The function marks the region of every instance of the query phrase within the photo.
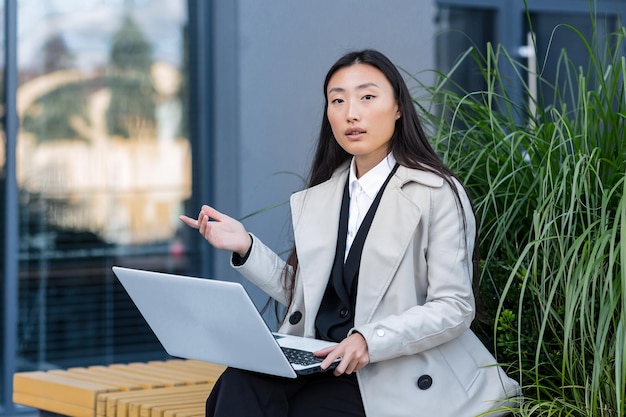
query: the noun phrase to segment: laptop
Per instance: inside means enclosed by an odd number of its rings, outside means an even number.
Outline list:
[[[199,360],[251,371],[289,378],[320,372],[321,358],[314,357],[311,353],[336,343],[314,339],[275,333],[270,330],[244,288],[240,283],[183,276],[114,266],[113,271],[168,354],[175,357]],[[333,368],[339,363],[338,359],[329,369]]]

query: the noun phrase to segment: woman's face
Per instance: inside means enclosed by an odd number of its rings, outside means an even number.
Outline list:
[[[358,177],[362,176],[386,157],[389,151],[389,143],[394,132],[396,120],[400,117],[398,106],[392,86],[381,71],[367,64],[356,64],[351,66],[342,68],[332,75],[329,81],[326,94],[328,102],[327,115],[335,138],[340,146],[347,152],[355,157]]]

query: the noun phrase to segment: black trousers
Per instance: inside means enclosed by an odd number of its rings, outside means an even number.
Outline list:
[[[227,368],[216,383],[206,403],[206,417],[328,417],[365,416],[359,388],[355,374],[336,377],[330,372],[300,377],[293,379],[270,376],[231,368]]]

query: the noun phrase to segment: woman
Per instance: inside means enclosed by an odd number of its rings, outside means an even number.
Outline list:
[[[180,216],[187,225],[195,228],[216,248],[233,251],[232,264],[246,277],[289,309],[279,332],[335,341],[339,344],[316,353],[325,358],[321,365],[324,370],[337,358],[342,358],[336,369],[317,376],[287,380],[229,368],[219,380],[207,402],[207,416],[441,416],[471,416],[503,406],[503,399],[517,395],[518,385],[506,376],[469,328],[475,314],[472,277],[476,222],[466,191],[432,149],[421,126],[406,84],[393,64],[378,51],[366,50],[347,54],[331,66],[324,83],[326,105],[307,189],[291,196],[291,208],[295,245],[286,263],[240,223],[208,206],[203,206],[197,219]]]

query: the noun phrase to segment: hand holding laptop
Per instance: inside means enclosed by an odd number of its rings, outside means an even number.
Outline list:
[[[351,374],[366,366],[370,360],[366,341],[361,334],[357,332],[352,334],[335,346],[328,347],[314,353],[319,356],[326,358],[322,362],[320,366],[324,370],[335,363],[335,374],[339,375],[344,373]],[[343,359],[339,365],[334,362],[338,359]]]

